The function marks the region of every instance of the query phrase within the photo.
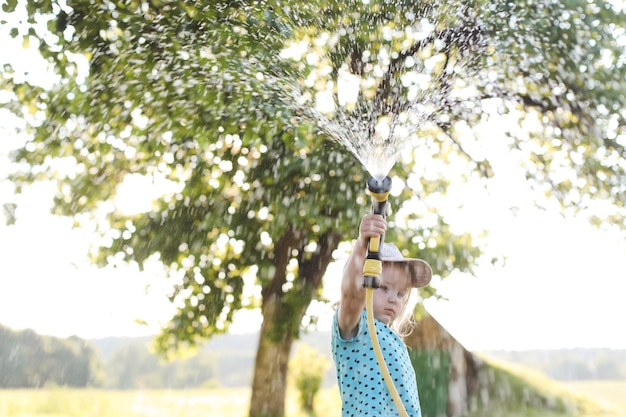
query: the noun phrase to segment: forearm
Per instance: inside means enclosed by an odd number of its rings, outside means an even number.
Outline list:
[[[344,268],[341,285],[341,300],[339,310],[338,321],[340,333],[344,339],[349,339],[356,334],[356,329],[366,302],[366,294],[362,284],[363,265],[366,257],[367,245],[367,240],[360,237],[354,243],[352,252]]]
[[[385,220],[381,215],[375,214],[367,214],[362,219],[359,228],[359,236],[354,242],[351,254],[344,268],[341,284],[341,299],[338,316],[339,322],[339,326],[342,337],[350,337],[356,334],[356,329],[366,302],[366,292],[363,286],[363,270],[366,259],[369,239],[380,236],[385,232],[386,226]]]
[[[364,306],[365,301],[365,291],[362,285],[362,279],[364,263],[367,255],[367,239],[360,237],[354,241],[352,252],[344,268],[343,273],[341,289],[342,295],[342,299],[362,300]]]

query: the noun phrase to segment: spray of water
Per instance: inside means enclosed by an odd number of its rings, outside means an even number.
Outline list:
[[[306,6],[298,10],[287,7],[280,11],[272,10],[272,23],[277,26],[278,40],[258,55],[243,55],[232,61],[233,68],[229,72],[238,82],[221,75],[223,80],[241,91],[233,92],[233,96],[240,93],[248,94],[250,84],[270,101],[276,100],[293,115],[293,123],[313,126],[322,134],[348,149],[373,177],[380,179],[388,175],[396,162],[409,145],[419,141],[425,124],[443,126],[463,91],[471,88],[470,74],[486,43],[481,36],[480,23],[463,2],[415,2],[404,0],[379,2],[361,1],[340,2],[330,0],[323,10],[307,11]],[[254,27],[247,26],[239,29],[254,36]],[[274,51],[273,45],[281,45]]]
[[[417,132],[419,125],[426,120],[421,105],[400,113],[382,114],[371,108],[355,113],[348,111],[344,108],[335,107],[332,112],[324,112],[315,107],[308,107],[304,109],[304,114],[316,122],[318,127],[331,138],[346,147],[361,163],[372,176],[380,180],[388,175],[399,156],[413,135]]]
[[[367,2],[362,2],[359,10],[346,10],[335,4],[346,17],[330,33],[323,30],[326,26],[322,20],[314,21],[318,31],[306,41],[288,42],[277,58],[283,63],[299,65],[296,76],[284,74],[282,65],[262,69],[265,85],[274,91],[274,95],[287,103],[300,117],[299,121],[312,122],[324,135],[341,144],[353,154],[374,178],[381,179],[388,175],[401,154],[420,134],[420,130],[426,122],[442,123],[437,118],[440,110],[450,103],[450,97],[468,86],[456,80],[461,76],[467,76],[477,53],[468,54],[468,48],[484,48],[484,39],[480,39],[478,24],[465,8],[457,4],[437,5],[420,9],[411,4],[397,4],[396,13],[381,14],[375,18],[373,27],[359,27],[359,20],[366,16],[370,19],[372,11]],[[358,38],[352,34],[358,29],[364,30],[366,37]],[[442,29],[441,22],[448,23]]]

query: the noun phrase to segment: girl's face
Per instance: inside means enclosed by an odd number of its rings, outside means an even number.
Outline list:
[[[410,288],[409,283],[410,281],[408,272],[404,264],[392,263],[386,263],[382,269],[380,287],[374,291],[373,304],[375,318],[383,322],[388,325],[402,313]]]

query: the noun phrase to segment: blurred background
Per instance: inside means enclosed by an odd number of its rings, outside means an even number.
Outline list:
[[[339,300],[339,281],[362,215],[370,210],[364,181],[380,168],[393,178],[388,236],[410,257],[425,258],[435,271],[431,286],[419,291],[418,321],[440,324],[436,332],[414,340],[415,366],[435,367],[429,341],[446,341],[444,380],[437,373],[424,377],[438,387],[424,388],[429,415],[511,415],[537,409],[540,415],[625,415],[626,337],[621,323],[626,314],[626,241],[624,237],[626,88],[624,2],[557,4],[553,2],[438,3],[384,2],[297,4],[274,2],[213,2],[179,5],[157,2],[25,2],[3,4],[0,110],[0,199],[4,216],[0,226],[0,386],[6,394],[40,408],[0,407],[0,416],[42,415],[50,389],[80,388],[67,403],[54,409],[62,415],[169,415],[173,413],[264,416],[337,414],[340,407],[329,345],[334,302]],[[525,381],[518,402],[490,391],[499,374],[493,362]],[[450,406],[453,367],[468,368],[466,381],[489,379],[492,385],[467,384],[459,411]],[[290,366],[271,388],[260,384],[270,362]],[[482,387],[501,402],[494,410],[471,395]],[[107,400],[90,390],[126,390],[129,397]],[[467,353],[463,363],[454,363],[449,354],[458,345]],[[182,390],[178,397],[150,396],[153,390]],[[101,412],[87,405],[97,399]],[[113,401],[129,408],[114,410]]]

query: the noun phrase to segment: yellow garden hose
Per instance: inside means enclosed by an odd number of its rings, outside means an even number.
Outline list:
[[[368,329],[378,364],[384,379],[397,409],[402,417],[409,417],[407,412],[392,379],[384,359],[378,339],[375,327],[373,308],[373,298],[374,288],[366,288],[366,308]]]
[[[382,261],[379,253],[382,247],[383,241],[383,236],[374,238],[370,238],[368,244],[368,251],[363,270],[363,285],[366,291],[366,308],[368,329],[376,358],[383,377],[397,409],[402,417],[409,417],[407,412],[392,379],[382,353],[375,327],[373,302],[374,294],[374,290],[379,287],[382,270]],[[367,186],[372,199],[372,211],[385,217],[387,198],[391,188],[391,178],[387,177],[380,181],[372,177],[368,181]]]

